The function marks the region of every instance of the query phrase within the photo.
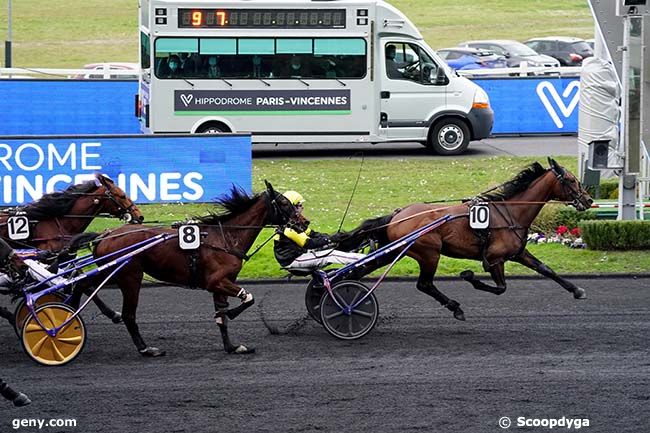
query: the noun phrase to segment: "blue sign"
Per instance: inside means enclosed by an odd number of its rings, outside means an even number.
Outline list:
[[[140,132],[140,125],[134,114],[134,97],[137,92],[137,81],[91,80],[0,80],[0,135],[55,134],[134,134]],[[578,129],[579,78],[539,77],[512,77],[508,78],[480,79],[473,80],[487,92],[495,115],[493,134],[576,134]]]
[[[0,206],[8,206],[32,202],[48,192],[63,190],[71,184],[77,184],[92,179],[96,171],[110,176],[136,203],[184,202],[208,202],[229,191],[233,183],[250,193],[252,188],[252,148],[250,135],[207,135],[170,135],[102,136],[0,137]]]
[[[138,81],[96,80],[0,80],[0,136],[10,135],[97,134],[140,134],[140,125],[135,115],[134,98],[138,91]]]
[[[488,94],[491,105],[495,113],[495,121],[492,134],[538,134],[542,133],[563,134],[575,134],[578,130],[579,77],[568,78],[550,77],[536,78],[511,78],[477,79],[473,81],[484,89]]]

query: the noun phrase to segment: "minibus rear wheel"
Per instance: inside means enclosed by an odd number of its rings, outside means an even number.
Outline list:
[[[470,133],[469,128],[463,120],[456,118],[447,118],[437,121],[430,130],[428,144],[437,154],[444,155],[458,155],[464,153],[468,146],[470,139]]]
[[[228,127],[227,127],[221,123],[214,122],[212,123],[207,123],[198,128],[196,132],[203,134],[221,134],[231,132]]]

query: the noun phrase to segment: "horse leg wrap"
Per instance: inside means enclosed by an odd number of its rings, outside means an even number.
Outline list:
[[[226,323],[226,311],[217,311],[214,316],[215,322],[218,326],[224,326]]]
[[[241,299],[242,303],[249,303],[253,301],[253,295],[248,292],[244,289],[242,288],[238,294],[237,293],[237,297]]]

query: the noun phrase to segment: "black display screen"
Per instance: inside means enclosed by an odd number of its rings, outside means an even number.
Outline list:
[[[345,28],[346,20],[346,13],[345,9],[238,9],[178,9],[178,28],[185,28],[320,28]]]

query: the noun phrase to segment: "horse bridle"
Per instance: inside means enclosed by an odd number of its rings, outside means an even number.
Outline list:
[[[563,190],[572,200],[570,203],[576,208],[582,205],[582,200],[585,195],[585,191],[573,187],[568,179],[566,179],[566,170],[558,170],[554,167],[550,167],[556,178],[560,183]]]
[[[128,223],[133,220],[133,216],[131,213],[132,209],[136,206],[132,201],[129,206],[125,208],[115,197],[110,188],[102,184],[105,190],[104,195],[117,206],[118,210],[118,216],[121,220],[123,218]],[[126,196],[123,198],[127,198]]]
[[[271,223],[279,225],[285,224],[291,221],[296,214],[296,210],[292,203],[293,212],[290,214],[281,207],[278,202],[279,196],[288,201],[284,196],[271,188],[267,188],[267,205],[272,211]],[[273,197],[270,196],[273,194]]]

